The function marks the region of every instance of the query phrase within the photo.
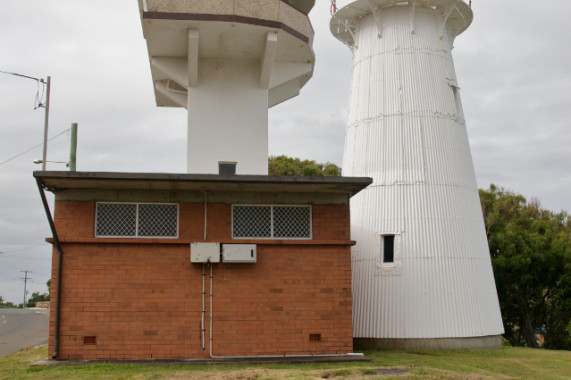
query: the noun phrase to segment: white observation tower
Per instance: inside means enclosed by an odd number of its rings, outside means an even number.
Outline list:
[[[370,176],[374,183],[351,199],[352,238],[358,242],[352,252],[353,278],[353,333],[356,348],[427,349],[436,348],[491,347],[499,345],[503,328],[477,187],[451,51],[454,39],[470,25],[474,15],[468,4],[460,0],[348,0],[338,2],[339,10],[332,18],[330,26],[334,35],[351,49],[353,54],[353,72],[343,162],[343,174],[347,176]]]
[[[188,173],[268,175],[268,108],[280,103],[299,94],[300,89],[312,76],[314,64],[313,39],[314,34],[308,15],[316,0],[138,0],[143,30],[147,43],[157,106],[182,107],[188,109],[188,138],[187,169]]]

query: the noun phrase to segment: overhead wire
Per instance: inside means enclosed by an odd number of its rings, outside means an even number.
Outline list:
[[[2,162],[0,162],[0,166],[1,166],[27,153],[44,145],[41,143],[9,159]],[[70,127],[62,132],[50,138],[48,141],[51,141],[56,138],[70,131],[71,129]]]
[[[45,84],[42,80],[37,82],[37,87],[35,103],[34,110],[44,107],[46,105],[42,101],[44,97],[45,91]],[[41,96],[40,93],[40,82],[43,86],[41,87],[42,91]]]
[[[38,81],[41,81],[41,79],[25,75],[12,72],[8,72],[6,71],[0,70],[0,73],[2,73],[15,76],[21,77]]]
[[[1,254],[8,255],[14,253],[21,252],[37,248],[49,246],[51,245],[48,243],[44,243],[40,245],[39,245],[24,247],[26,248],[21,248],[9,251],[0,251]]]
[[[36,81],[37,85],[37,87],[35,99],[34,110],[38,109],[39,108],[44,107],[44,103],[42,102],[43,96],[44,98],[46,82],[42,79],[29,76],[17,73],[0,70],[0,74],[1,73],[18,77],[29,79]],[[40,93],[40,84],[42,84],[42,92],[40,96]]]

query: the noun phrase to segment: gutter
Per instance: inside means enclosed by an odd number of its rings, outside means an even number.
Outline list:
[[[57,359],[59,352],[60,318],[61,284],[61,277],[63,252],[51,213],[45,193],[45,188],[40,179],[36,177],[36,181],[50,228],[52,232],[54,243],[58,253],[58,259],[56,277],[57,286],[56,297],[55,320],[54,343],[54,352],[52,356],[53,361]]]

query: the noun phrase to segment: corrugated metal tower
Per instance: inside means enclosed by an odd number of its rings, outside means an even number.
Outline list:
[[[374,183],[351,200],[352,237],[358,242],[353,251],[354,333],[356,348],[438,348],[487,347],[499,345],[503,328],[470,150],[451,51],[455,37],[469,26],[473,18],[471,7],[461,0],[348,0],[339,2],[340,8],[331,21],[331,30],[335,36],[350,47],[353,53],[352,83],[343,162],[343,175],[373,177]]]
[[[188,109],[188,138],[187,169],[189,173],[219,174],[224,173],[268,175],[268,108],[296,96],[313,74],[314,54],[312,47],[314,34],[308,15],[316,0],[138,0],[143,31],[147,43],[157,106],[182,107]]]

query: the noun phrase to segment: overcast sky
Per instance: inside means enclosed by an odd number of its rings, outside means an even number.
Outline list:
[[[184,110],[155,108],[149,65],[136,0],[58,1],[33,0],[17,1],[0,0],[0,69],[40,78],[52,77],[50,137],[69,129],[71,122],[79,122],[78,171],[186,172],[186,116]],[[473,0],[475,19],[471,27],[456,40],[454,55],[479,188],[486,188],[493,183],[540,201],[545,209],[571,211],[571,21],[571,1]],[[351,51],[329,34],[329,1],[319,0],[310,15],[316,32],[314,47],[317,57],[314,76],[298,97],[269,110],[269,150],[272,155],[283,154],[341,165],[351,69]],[[24,270],[32,270],[29,291],[45,292],[51,268],[51,246],[44,242],[50,231],[31,171],[41,168],[31,162],[43,154],[38,148],[0,166],[0,253],[0,295],[12,302],[22,302]],[[36,81],[0,74],[0,164],[42,142],[44,110],[34,110]],[[68,161],[70,136],[65,133],[49,143],[48,160]],[[48,170],[65,170],[65,164],[48,164]]]

